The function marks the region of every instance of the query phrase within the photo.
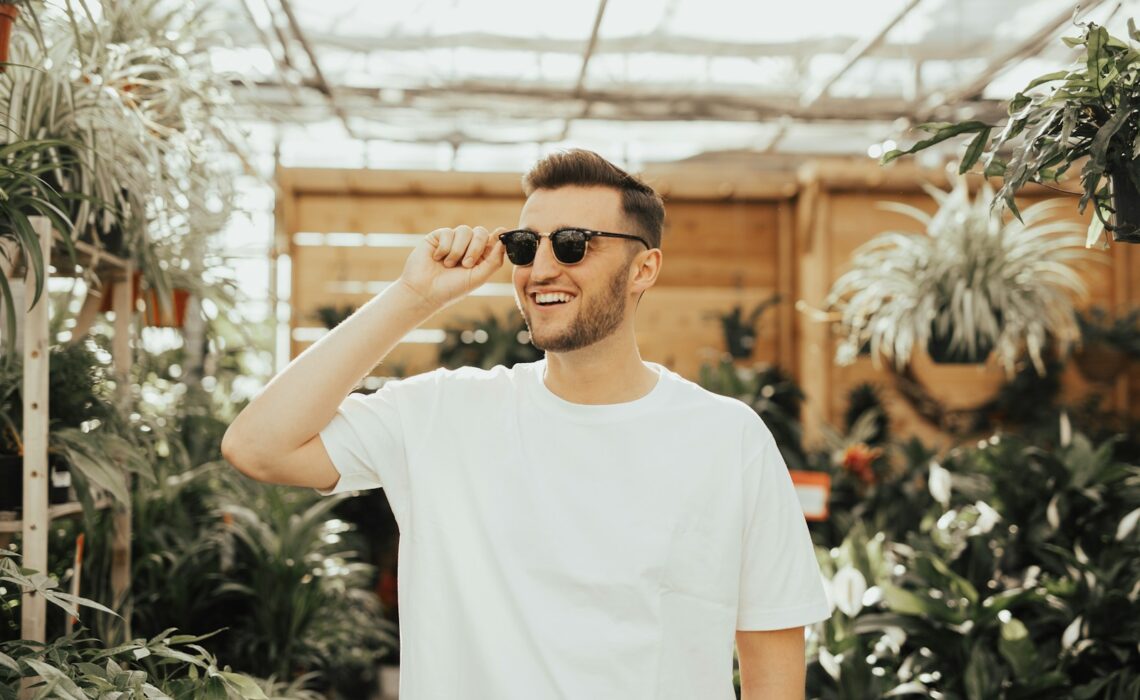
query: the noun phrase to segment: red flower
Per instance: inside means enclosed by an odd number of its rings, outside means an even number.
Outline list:
[[[873,462],[883,454],[882,448],[872,448],[864,443],[855,443],[847,447],[842,455],[841,466],[866,484],[874,484],[876,477],[873,468]]]

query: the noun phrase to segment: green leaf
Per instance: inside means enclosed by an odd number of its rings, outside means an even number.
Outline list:
[[[973,644],[964,677],[968,700],[992,700],[997,689],[995,682],[995,664],[982,644]]]
[[[989,140],[993,128],[987,127],[978,133],[968,146],[959,167],[959,174],[964,174],[970,170],[979,159]]]
[[[19,664],[11,657],[1,652],[0,653],[0,666],[6,667],[18,673],[20,672]]]
[[[1011,618],[1008,622],[1004,622],[1001,627],[998,647],[1001,654],[1010,663],[1016,677],[1023,679],[1028,678],[1035,668],[1037,658],[1035,646],[1029,637],[1028,629],[1018,618]]]
[[[904,150],[892,150],[883,155],[880,160],[880,164],[886,164],[906,154],[912,154],[944,141],[966,133],[974,133],[994,128],[992,126],[979,121],[968,121],[959,123],[927,123],[916,127],[925,131],[934,131],[934,135],[930,138],[918,142],[908,149]]]
[[[246,700],[269,700],[262,689],[250,678],[242,674],[222,671],[218,674],[236,690],[240,693],[242,698]]]
[[[1022,93],[1026,92],[1044,83],[1065,79],[1070,73],[1066,70],[1062,70],[1040,76],[1032,80],[1026,87],[1022,89]]]
[[[884,599],[891,611],[903,614],[919,616],[925,616],[930,614],[932,606],[930,601],[919,596],[909,590],[903,589],[885,582],[881,587]]]

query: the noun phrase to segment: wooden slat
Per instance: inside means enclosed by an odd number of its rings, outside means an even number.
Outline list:
[[[26,312],[23,334],[23,538],[21,566],[42,573],[48,573],[48,537],[49,521],[48,506],[49,368],[50,333],[49,324],[49,301],[46,291],[36,305]],[[24,592],[21,608],[22,639],[45,642],[46,624],[46,599],[35,591]],[[52,244],[51,221],[45,217],[30,217],[31,225],[38,235],[43,259],[49,261]],[[24,283],[29,300],[33,296],[34,272],[28,268]]]
[[[469,197],[439,198],[388,195],[382,196],[319,195],[301,195],[296,201],[296,218],[294,232],[417,233],[426,234],[438,228],[462,225],[483,226],[493,230],[500,226],[510,228],[517,226],[523,202],[522,197],[481,198]]]

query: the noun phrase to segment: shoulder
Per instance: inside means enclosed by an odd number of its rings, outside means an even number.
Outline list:
[[[661,371],[662,380],[668,381],[673,385],[672,400],[677,407],[686,410],[700,411],[704,415],[710,415],[720,420],[736,424],[750,425],[763,427],[763,423],[754,409],[742,400],[713,392],[699,384],[663,367]]]

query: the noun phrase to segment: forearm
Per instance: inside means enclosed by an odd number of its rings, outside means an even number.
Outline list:
[[[763,631],[738,631],[737,636],[741,689],[741,700],[802,700],[805,696],[806,666],[804,651],[804,627],[796,627],[781,630]]]
[[[308,348],[268,383],[262,392],[251,401],[232,423],[226,434],[227,450],[257,461],[272,461],[275,454],[286,454],[309,441],[327,425],[346,396],[405,336],[439,310],[398,280],[367,303],[349,318]]]

